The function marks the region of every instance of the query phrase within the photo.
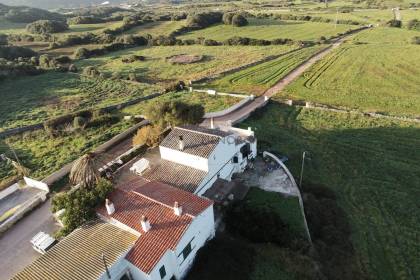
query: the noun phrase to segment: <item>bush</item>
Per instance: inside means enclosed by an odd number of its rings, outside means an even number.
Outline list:
[[[78,71],[77,67],[73,64],[70,64],[68,68],[69,73],[70,72],[77,73]]]
[[[109,114],[104,114],[100,115],[95,117],[95,115],[93,118],[87,125],[88,128],[96,127],[100,127],[106,125],[112,125],[119,122],[120,120],[120,118],[118,116]]]
[[[82,71],[82,75],[89,77],[98,77],[100,76],[100,72],[98,71],[96,67],[92,66],[89,66],[85,67]]]
[[[84,59],[89,57],[90,55],[90,51],[88,49],[84,48],[77,48],[73,55],[74,58],[77,59]]]
[[[232,16],[232,25],[239,27],[244,26],[248,24],[248,22],[245,17],[239,14]]]
[[[128,76],[128,80],[130,81],[137,82],[137,80],[138,82],[137,77],[135,73],[129,73]]]
[[[79,188],[79,189],[65,193],[55,195],[52,199],[52,212],[56,212],[62,209],[65,209],[64,214],[60,217],[64,227],[59,231],[58,236],[65,236],[84,223],[96,217],[95,208],[104,202],[106,197],[113,189],[113,185],[108,181],[104,179],[100,179],[96,186],[92,189]]]
[[[20,58],[18,57],[28,58],[32,57],[37,55],[38,54],[34,51],[28,48],[15,46],[0,46],[0,58],[5,58],[3,59],[12,60]]]
[[[136,134],[132,139],[132,143],[134,147],[137,146],[146,145],[149,147],[153,147],[159,144],[161,137],[162,129],[158,126],[153,126],[150,125],[139,128]]]
[[[411,42],[413,43],[411,44],[415,44],[420,45],[420,36],[417,36],[413,37]]]
[[[134,55],[130,55],[130,56],[123,57],[121,61],[124,63],[132,63],[136,61],[144,61],[145,59],[145,57],[143,56]]]
[[[87,123],[86,119],[80,116],[76,116],[73,120],[73,127],[77,129],[84,128]]]
[[[419,30],[420,32],[420,21],[416,19],[413,19],[409,21],[408,20],[407,27],[410,30]]]
[[[58,21],[48,20],[40,20],[29,24],[26,26],[26,30],[30,33],[35,34],[39,34],[54,33],[61,32],[67,30],[68,30],[68,26],[66,23]]]
[[[392,27],[400,28],[402,26],[402,22],[399,20],[394,19],[389,21],[386,24],[387,26]]]
[[[67,23],[70,25],[83,24],[95,24],[104,22],[104,20],[100,18],[92,16],[77,16],[75,17],[74,17],[67,19]]]
[[[198,29],[205,28],[211,25],[216,23],[220,23],[222,20],[222,13],[218,12],[208,12],[204,13],[192,14],[188,15],[187,20],[186,27],[194,28]]]
[[[232,24],[232,19],[235,14],[230,12],[226,12],[228,13],[224,13],[222,19],[222,20],[225,25],[229,25]]]

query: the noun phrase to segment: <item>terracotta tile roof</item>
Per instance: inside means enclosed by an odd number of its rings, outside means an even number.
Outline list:
[[[98,209],[98,213],[107,218],[111,217],[116,220],[135,230],[141,234],[134,246],[127,255],[126,259],[146,273],[150,273],[157,263],[160,260],[167,250],[175,250],[176,246],[196,215],[208,208],[212,203],[211,201],[161,183],[153,182],[137,188],[135,191],[126,191],[118,189],[111,194],[110,199],[115,207],[115,212],[109,217],[104,206]],[[177,199],[185,203],[185,211],[183,215],[179,216],[175,215],[171,204],[173,199]],[[141,227],[140,219],[143,215],[147,217],[151,224],[151,228],[148,232],[144,232]],[[180,205],[184,207],[180,201]]]
[[[184,143],[184,147],[183,152],[205,158],[208,158],[223,137],[225,137],[231,134],[220,130],[212,129],[207,129],[202,127],[196,126],[184,126],[182,127],[175,127],[161,143],[160,146],[180,151],[179,146],[179,137],[182,136]]]
[[[79,279],[98,279],[105,271],[102,258],[102,253],[104,253],[109,266],[111,266],[133,246],[137,238],[135,235],[125,231],[113,225],[104,222],[96,221],[77,229],[57,244],[46,253],[36,260],[22,271],[14,276],[12,279],[21,280],[32,280],[46,279],[53,280],[57,279],[64,280],[70,279],[74,280]]]
[[[196,192],[195,191],[206,176],[207,172],[180,164],[165,160],[162,159],[157,165],[146,171],[142,176],[143,177],[150,181],[158,181],[192,193]]]

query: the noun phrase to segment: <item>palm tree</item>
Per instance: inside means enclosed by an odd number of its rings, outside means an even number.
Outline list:
[[[87,153],[75,161],[71,169],[69,178],[71,183],[75,185],[80,184],[81,188],[82,187],[90,188],[96,185],[99,180],[100,176],[98,170],[96,166],[95,153]]]

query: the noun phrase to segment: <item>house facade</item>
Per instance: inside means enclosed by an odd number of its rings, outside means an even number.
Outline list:
[[[230,127],[224,130],[220,129],[209,129],[197,126],[184,126],[180,127],[175,127],[162,142],[159,147],[160,156],[163,162],[162,166],[158,166],[145,173],[144,177],[148,179],[162,181],[166,183],[194,193],[201,196],[205,191],[209,189],[218,178],[230,181],[234,173],[243,172],[250,160],[256,157],[257,153],[257,144],[253,131],[235,128]],[[185,178],[194,177],[193,181],[183,182],[177,182],[177,177],[184,176]],[[171,173],[171,169],[176,171]],[[193,172],[195,176],[190,176]]]

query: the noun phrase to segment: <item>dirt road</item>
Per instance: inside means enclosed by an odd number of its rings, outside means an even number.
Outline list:
[[[257,98],[253,101],[242,107],[230,113],[220,117],[214,118],[213,121],[215,126],[229,126],[237,123],[245,119],[254,111],[260,107],[264,106],[273,95],[279,92],[298,77],[305,71],[318,61],[322,59],[332,51],[341,45],[352,33],[339,39],[330,46],[324,49],[317,53],[309,59],[301,64],[293,70],[280,80],[272,87],[266,91],[263,95]],[[201,125],[210,126],[210,119],[206,119]]]

